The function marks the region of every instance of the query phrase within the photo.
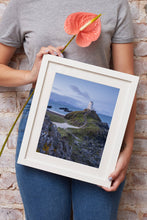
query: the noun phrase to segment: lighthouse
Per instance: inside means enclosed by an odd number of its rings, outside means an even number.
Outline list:
[[[87,109],[91,111],[94,110],[93,105],[93,101],[90,101],[87,107]]]

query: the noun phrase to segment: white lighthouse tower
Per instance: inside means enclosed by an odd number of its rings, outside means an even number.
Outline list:
[[[91,111],[94,110],[93,105],[93,101],[90,101],[87,107],[87,109]]]

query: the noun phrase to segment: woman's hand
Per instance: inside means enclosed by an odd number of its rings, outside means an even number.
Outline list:
[[[101,187],[106,191],[109,192],[116,191],[120,184],[124,181],[126,174],[128,166],[130,159],[130,155],[127,154],[127,151],[124,150],[124,151],[120,153],[116,166],[115,170],[114,172],[110,174],[109,178],[110,182],[112,179],[112,184],[110,188],[105,187]]]
[[[28,74],[25,76],[29,78],[26,80],[31,82],[29,83],[33,83],[34,86],[37,80],[41,64],[41,63],[43,56],[43,55],[47,54],[51,54],[51,55],[63,57],[63,53],[62,55],[61,50],[65,47],[60,46],[60,47],[47,46],[49,47],[42,47],[38,53],[37,53],[35,61],[32,69],[29,74]]]

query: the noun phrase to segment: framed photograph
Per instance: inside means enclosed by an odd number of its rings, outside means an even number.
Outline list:
[[[42,62],[27,123],[18,160],[18,163],[28,166],[84,181],[103,186],[110,187],[111,183],[107,178],[115,168],[121,147],[124,135],[134,98],[139,78],[135,76],[84,63],[50,55],[44,55]]]

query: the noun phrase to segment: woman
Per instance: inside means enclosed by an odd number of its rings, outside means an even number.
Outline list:
[[[102,25],[102,31],[99,39],[86,48],[79,48],[74,41],[66,50],[64,56],[68,58],[108,68],[110,68],[110,60],[113,59],[113,69],[119,71],[133,74],[133,35],[132,26],[129,8],[127,0],[117,0],[113,1],[107,0],[90,0],[92,1],[84,0],[71,2],[64,0],[60,1],[44,0],[28,1],[18,0],[11,0],[4,14],[0,27],[0,86],[4,86],[9,87],[25,85],[31,83],[35,87],[41,61],[44,54],[48,54],[62,56],[61,51],[63,47],[58,45],[64,45],[71,38],[64,31],[64,21],[69,14],[80,11],[87,12],[91,12],[97,14],[102,13],[101,21]],[[25,210],[26,220],[44,220],[48,219],[53,220],[69,220],[71,213],[71,206],[73,211],[74,220],[95,220],[99,219],[106,220],[115,220],[117,217],[117,211],[120,198],[129,161],[131,156],[133,144],[133,136],[135,120],[135,101],[130,116],[124,139],[124,148],[120,155],[114,172],[110,174],[109,180],[113,180],[110,188],[102,188],[91,184],[46,172],[16,164],[16,171],[17,179]],[[29,61],[29,70],[15,70],[7,66],[17,48],[23,46]],[[16,154],[17,159],[28,115],[31,102],[31,100],[25,108],[20,124]]]

